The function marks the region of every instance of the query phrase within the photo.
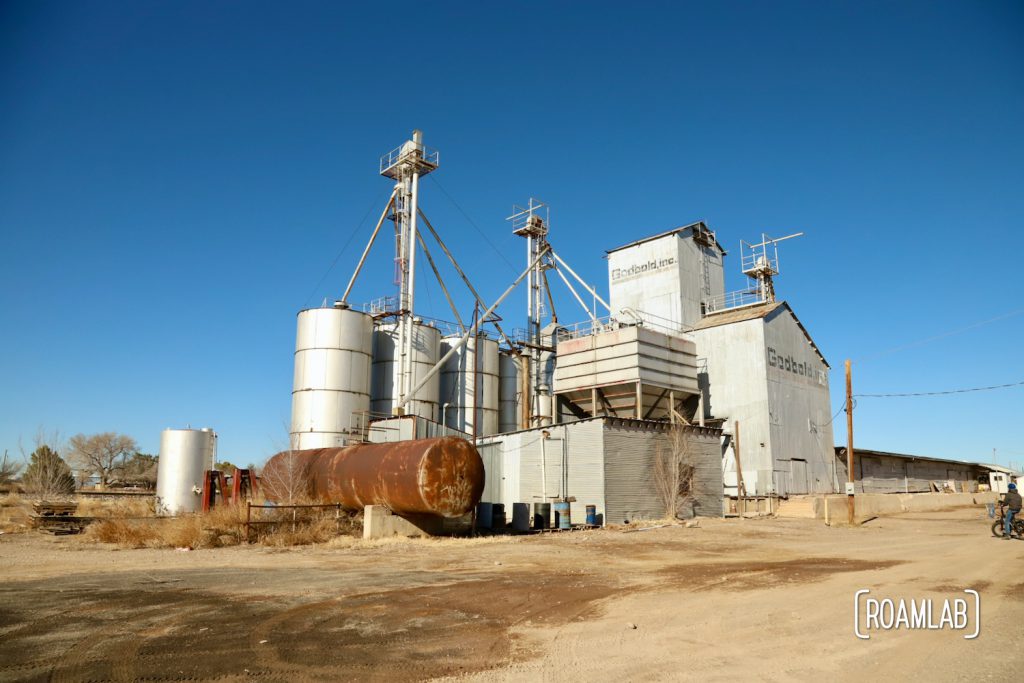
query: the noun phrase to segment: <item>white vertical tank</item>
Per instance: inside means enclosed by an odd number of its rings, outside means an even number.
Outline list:
[[[520,370],[518,357],[508,352],[502,352],[499,358],[499,433],[505,433],[519,430],[519,420],[521,407],[520,398]]]
[[[398,403],[399,373],[398,322],[376,323],[373,333],[373,350],[371,411],[376,414],[392,415]],[[410,389],[414,388],[439,360],[441,337],[440,330],[417,320],[413,326],[412,349],[412,379]],[[420,416],[435,421],[439,421],[438,401],[440,390],[440,377],[436,373],[417,394],[415,399],[406,404],[404,414]]]
[[[471,337],[449,360],[441,372],[441,394],[442,404],[446,404],[444,423],[448,426],[473,435],[475,426],[477,436],[494,434],[499,432],[499,361],[498,342],[481,337],[479,341],[479,360],[476,359],[476,338]],[[462,337],[454,336],[445,339],[442,343],[442,350],[446,353],[449,348],[456,345]]]
[[[202,499],[200,493],[203,486],[203,477],[205,470],[212,469],[216,451],[216,434],[210,429],[167,429],[162,432],[158,464],[156,491],[156,511],[159,516],[170,516],[198,512],[201,508]]]
[[[369,315],[337,305],[335,307],[302,310],[298,313],[292,401],[291,448],[302,449],[345,446],[359,433],[362,420],[360,414],[370,410],[370,381],[372,342],[372,319]]]

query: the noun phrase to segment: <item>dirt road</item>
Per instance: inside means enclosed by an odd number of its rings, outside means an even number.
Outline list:
[[[668,528],[636,533],[601,531],[523,538],[373,542],[342,540],[329,546],[279,550],[248,546],[196,551],[120,550],[34,534],[0,535],[0,680],[379,680],[678,680],[682,678],[842,679],[915,678],[962,680],[1002,676],[1024,630],[1024,543],[993,540],[982,509],[878,519],[860,529],[830,529],[812,520],[704,520],[700,529]],[[863,588],[894,599],[961,598],[966,587],[981,594],[981,635],[972,641],[953,631],[875,632],[862,641],[853,634],[854,592]]]

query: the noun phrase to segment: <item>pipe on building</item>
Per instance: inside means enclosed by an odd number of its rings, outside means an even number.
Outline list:
[[[425,514],[456,518],[474,509],[483,494],[485,478],[483,462],[476,448],[463,438],[444,437],[381,444],[363,444],[345,447],[286,451],[274,455],[266,464],[262,477],[268,497],[279,502],[286,497],[285,489],[293,490],[297,480],[305,493],[324,502],[340,504],[347,509],[357,511],[368,505],[382,505],[399,514]]]

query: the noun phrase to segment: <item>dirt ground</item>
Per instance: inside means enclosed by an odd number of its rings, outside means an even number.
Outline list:
[[[1024,542],[993,539],[983,508],[874,520],[860,529],[827,528],[817,521],[786,519],[703,520],[699,529],[672,527],[634,533],[606,530],[524,537],[366,542],[348,539],[313,547],[276,549],[248,546],[192,551],[126,550],[34,533],[0,535],[0,680],[106,681],[151,680],[448,680],[471,681],[738,679],[904,679],[961,680],[1006,677],[1024,633]],[[981,594],[981,635],[973,641],[951,631],[877,632],[866,642],[853,636],[854,592],[865,587],[880,596],[909,599],[962,597],[966,587]]]

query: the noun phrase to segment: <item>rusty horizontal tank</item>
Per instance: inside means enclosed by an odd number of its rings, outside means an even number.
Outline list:
[[[360,510],[367,505],[384,505],[396,513],[436,515],[446,517],[456,517],[471,511],[479,501],[484,488],[485,474],[482,459],[474,446],[462,438],[444,437],[390,443],[353,445],[346,447],[287,451],[276,454],[266,464],[262,477],[268,497],[277,501],[303,494],[320,501],[340,504],[347,509]]]

